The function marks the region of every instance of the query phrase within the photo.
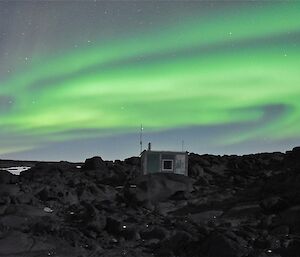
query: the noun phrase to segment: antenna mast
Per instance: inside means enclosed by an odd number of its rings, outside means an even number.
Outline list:
[[[182,140],[182,153],[184,150],[184,140]]]
[[[143,145],[142,138],[143,140],[142,136],[143,130],[143,126],[141,123],[140,132],[140,155],[142,152]]]

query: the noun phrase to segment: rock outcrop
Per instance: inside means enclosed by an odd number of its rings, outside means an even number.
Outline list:
[[[294,257],[299,256],[300,248],[300,147],[286,153],[268,153],[239,156],[221,156],[189,154],[189,177],[167,173],[146,175],[141,175],[139,157],[133,157],[122,161],[108,162],[99,157],[88,159],[81,165],[66,162],[52,163],[35,163],[32,168],[16,176],[0,169],[0,256],[10,257],[15,256],[58,256],[62,257],[77,256],[131,256],[146,257],[151,256],[166,257],[170,256],[233,257]]]

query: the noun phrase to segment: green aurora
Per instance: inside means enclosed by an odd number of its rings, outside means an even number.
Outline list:
[[[199,16],[195,13],[177,23],[163,22],[159,26],[145,32],[135,31],[106,40],[96,45],[68,50],[65,54],[48,56],[42,53],[36,53],[30,65],[22,66],[11,76],[0,80],[0,101],[9,100],[9,106],[0,111],[1,133],[19,138],[26,137],[30,138],[30,143],[14,142],[3,140],[0,149],[1,154],[36,148],[48,142],[60,142],[85,138],[100,137],[137,131],[141,122],[148,131],[164,131],[174,128],[197,126],[215,126],[258,123],[266,117],[266,107],[281,106],[284,111],[273,115],[271,121],[248,129],[238,134],[234,133],[222,137],[218,144],[230,144],[267,138],[273,141],[299,137],[300,119],[300,3],[278,3],[266,4],[256,8],[250,5],[243,6],[239,11],[212,12]]]

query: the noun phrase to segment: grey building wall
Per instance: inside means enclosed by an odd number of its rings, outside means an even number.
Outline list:
[[[185,152],[176,152],[156,151],[144,151],[142,154],[142,159],[141,157],[143,174],[155,173],[160,172],[166,172],[180,174],[184,175],[188,175],[188,154]]]

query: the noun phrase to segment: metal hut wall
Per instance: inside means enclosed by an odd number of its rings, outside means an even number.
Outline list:
[[[143,174],[156,173],[163,172],[179,174],[188,176],[188,153],[186,152],[161,151],[146,150],[142,152],[141,158],[141,162],[142,170]]]

